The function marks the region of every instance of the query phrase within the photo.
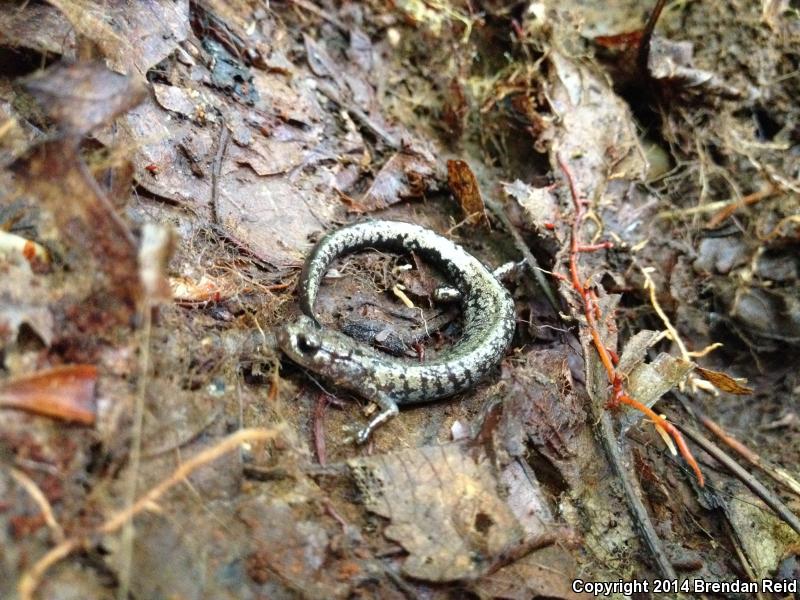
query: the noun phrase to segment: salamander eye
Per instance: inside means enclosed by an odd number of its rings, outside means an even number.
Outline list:
[[[313,336],[303,333],[297,335],[297,349],[304,354],[311,354],[318,350],[320,346],[319,341]]]

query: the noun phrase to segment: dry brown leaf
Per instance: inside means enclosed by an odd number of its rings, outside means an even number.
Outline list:
[[[98,126],[109,123],[138,104],[145,96],[145,89],[142,84],[128,77],[112,72],[99,62],[88,62],[73,64],[57,64],[24,80],[24,87],[36,100],[50,119],[56,122],[62,130],[70,134],[79,136],[84,135]]]
[[[362,200],[362,204],[370,211],[383,208],[409,198],[421,198],[436,176],[435,162],[432,156],[412,151],[401,151],[392,156],[382,167]]]
[[[94,404],[97,369],[92,365],[71,365],[51,369],[20,377],[4,383],[0,388],[0,406],[14,408],[67,421],[77,422],[86,425],[93,425],[96,417]]]
[[[461,160],[447,160],[448,182],[451,191],[461,207],[464,216],[469,224],[474,225],[480,224],[489,227],[488,219],[477,179],[472,170],[466,162]]]
[[[709,369],[698,366],[695,366],[695,370],[702,378],[711,383],[719,390],[725,392],[738,395],[748,395],[753,393],[753,389],[746,386],[747,380],[743,378],[734,378],[722,372]]]
[[[409,553],[402,570],[409,576],[431,582],[441,582],[477,578],[507,548],[524,536],[518,521],[506,503],[500,499],[488,464],[468,457],[457,445],[416,448],[386,455],[354,459],[348,462],[368,509],[390,520],[384,535],[401,544]]]

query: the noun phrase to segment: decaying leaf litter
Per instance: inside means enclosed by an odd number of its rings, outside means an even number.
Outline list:
[[[791,357],[798,344],[798,189],[800,177],[797,53],[800,18],[789,2],[674,3],[662,8],[630,4],[401,2],[355,4],[186,2],[96,3],[8,3],[0,12],[1,83],[0,336],[2,343],[0,513],[1,597],[379,597],[473,595],[486,598],[573,597],[570,581],[684,576],[720,580],[798,577],[798,375]],[[367,418],[360,402],[344,402],[275,353],[270,328],[298,313],[293,291],[298,269],[314,238],[339,223],[374,216],[415,221],[447,235],[492,265],[529,258],[510,280],[519,318],[513,347],[497,375],[457,398],[405,411],[362,449],[343,443],[342,427]],[[330,273],[317,307],[327,323],[392,353],[425,358],[459,336],[458,308],[431,302],[439,276],[416,258],[369,253],[341,260]],[[672,425],[684,435],[706,486],[682,458],[672,459]],[[656,408],[650,423],[632,408],[605,409],[624,396]]]

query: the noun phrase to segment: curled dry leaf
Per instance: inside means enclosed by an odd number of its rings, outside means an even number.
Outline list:
[[[648,407],[652,407],[661,396],[683,381],[692,370],[694,366],[692,362],[677,358],[665,353],[660,353],[651,363],[641,363],[632,370],[628,377],[628,390],[630,395]]]
[[[448,184],[452,193],[458,201],[467,222],[472,225],[482,225],[488,227],[489,223],[477,179],[472,170],[466,162],[461,160],[447,160]]]
[[[97,371],[94,365],[70,365],[46,370],[11,380],[0,385],[0,406],[15,408],[42,415],[86,425],[93,425],[96,417],[94,402]]]
[[[734,378],[722,372],[701,367],[695,365],[694,370],[704,379],[712,384],[721,391],[737,395],[745,395],[752,394],[754,390],[746,386],[747,380],[743,378]]]

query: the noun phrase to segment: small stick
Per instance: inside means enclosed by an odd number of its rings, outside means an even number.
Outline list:
[[[629,474],[623,459],[621,450],[616,440],[613,424],[608,411],[600,410],[600,415],[594,414],[595,419],[599,418],[599,424],[602,440],[610,463],[622,485],[629,508],[641,534],[659,570],[661,577],[665,579],[676,579],[677,575],[667,555],[641,498],[640,487],[637,480]],[[598,409],[591,403],[593,413],[597,413]]]
[[[24,488],[34,501],[39,507],[46,523],[50,529],[56,542],[61,542],[65,539],[63,530],[55,518],[51,505],[41,490],[31,478],[23,472],[12,468],[10,474],[20,486]]]
[[[548,301],[557,315],[561,309],[556,296],[535,257],[530,250],[516,227],[513,225],[502,207],[493,200],[489,198],[485,198],[485,205],[492,211],[512,237],[517,248],[522,255],[531,271],[538,285],[545,295]]]
[[[641,75],[648,81],[649,75],[648,64],[652,38],[656,24],[666,3],[666,0],[657,0],[655,5],[650,14],[643,31],[638,50],[637,61],[637,66]]]
[[[684,434],[727,468],[758,496],[794,530],[800,535],[800,520],[782,501],[742,467],[720,448],[697,431],[686,425],[680,425]]]
[[[774,186],[770,185],[764,189],[754,192],[743,197],[737,201],[732,201],[713,215],[706,225],[706,229],[715,229],[727,219],[735,213],[740,208],[754,204],[774,194],[778,189]]]
[[[702,422],[704,426],[749,463],[763,471],[777,482],[785,487],[790,491],[800,496],[800,483],[785,470],[775,465],[747,447],[728,432],[721,426],[697,408],[691,405],[687,397],[674,389],[671,393],[677,398],[684,409],[692,417]]]
[[[218,146],[212,167],[211,209],[212,223],[219,224],[218,206],[219,184],[219,179],[221,175],[222,165],[227,147],[229,136],[229,132],[224,119],[222,122]]]

